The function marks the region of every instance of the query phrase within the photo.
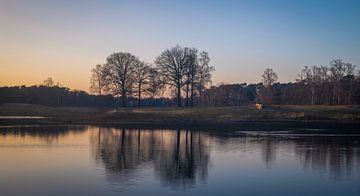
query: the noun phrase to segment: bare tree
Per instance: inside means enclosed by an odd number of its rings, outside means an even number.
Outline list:
[[[340,85],[340,81],[345,75],[345,63],[340,59],[336,59],[330,62],[330,68],[331,78],[333,85],[333,93],[332,98],[333,104],[339,104],[340,100],[341,89]]]
[[[198,74],[199,69],[197,55],[197,49],[193,48],[189,48],[188,52],[188,59],[186,68],[187,70],[185,76],[185,81],[186,87],[185,91],[186,95],[186,106],[193,106],[194,93],[194,89],[196,80],[196,77]],[[189,93],[190,95],[190,105],[189,102]]]
[[[200,99],[201,98],[204,90],[209,83],[211,83],[212,73],[215,70],[214,67],[209,65],[210,61],[210,58],[207,52],[204,51],[199,54],[198,63],[198,73],[196,77],[196,84],[199,95]]]
[[[150,68],[149,73],[149,77],[148,81],[147,90],[146,90],[151,97],[152,98],[154,98],[163,88],[164,90],[164,84],[161,79],[158,71],[154,68]]]
[[[104,84],[103,79],[103,66],[99,64],[97,64],[91,71],[92,74],[90,80],[90,92],[93,93],[97,93],[99,95],[103,94],[102,93],[102,89]]]
[[[274,88],[273,85],[277,80],[278,78],[277,74],[270,68],[266,68],[262,76],[262,86],[261,84],[258,88],[258,99],[263,103],[271,104],[277,102],[278,102],[276,95],[278,95],[278,88]]]
[[[141,105],[141,96],[142,94],[147,93],[147,87],[145,87],[149,84],[150,74],[151,67],[147,64],[144,62],[140,62],[138,66],[136,67],[135,71],[134,80],[134,84],[136,95],[138,98],[138,107],[142,106]]]
[[[47,77],[49,78],[45,79],[41,85],[43,86],[50,87],[54,87],[55,85],[55,84],[52,78],[51,77]]]
[[[262,80],[263,84],[265,87],[269,87],[273,84],[278,80],[278,76],[277,75],[273,70],[274,69],[268,68],[266,68],[262,76]]]
[[[164,82],[165,83],[171,86],[176,88],[177,94],[176,92],[177,100],[177,106],[181,108],[181,88],[184,86],[185,82],[184,77],[187,72],[187,68],[189,56],[189,49],[187,48],[183,48],[178,45],[170,49],[166,49],[162,54],[155,59],[155,63]]]
[[[350,104],[353,92],[353,88],[355,77],[355,73],[356,65],[354,65],[350,63],[345,63],[345,71],[346,77],[345,75],[346,89],[346,104]]]
[[[106,58],[107,63],[104,66],[103,70],[105,91],[112,93],[114,96],[119,95],[122,97],[122,106],[126,108],[126,100],[127,96],[131,95],[132,91],[135,74],[136,69],[140,62],[138,58],[130,53],[125,52],[115,53]]]
[[[356,65],[354,65],[351,63],[345,63],[345,73],[347,76],[354,75],[355,73]]]
[[[302,69],[297,80],[298,84],[297,87],[306,87],[296,89],[296,91],[304,91],[300,93],[302,96],[301,100],[307,104],[351,104],[353,95],[353,85],[355,85],[356,78],[355,78],[354,74],[356,66],[350,63],[344,63],[341,59],[337,59],[330,62],[330,66],[314,65],[310,68],[306,66]]]

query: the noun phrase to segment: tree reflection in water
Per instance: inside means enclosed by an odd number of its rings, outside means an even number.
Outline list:
[[[360,143],[359,145],[360,137],[339,137],[321,137],[301,138],[297,138],[296,141],[297,146],[296,153],[296,157],[300,160],[302,164],[305,169],[310,169],[315,172],[319,173],[321,175],[325,175],[326,173],[330,173],[336,181],[343,176],[352,174],[352,169],[357,166],[355,164],[359,166],[360,160]]]
[[[201,182],[205,183],[207,179],[210,159],[210,144],[218,150],[246,152],[250,151],[257,152],[261,155],[265,169],[271,169],[276,161],[276,157],[283,153],[292,154],[301,164],[305,170],[311,169],[321,175],[330,175],[337,179],[345,175],[351,175],[353,168],[360,165],[359,136],[318,136],[304,135],[299,137],[291,135],[280,136],[271,134],[259,135],[237,134],[225,135],[220,132],[205,132],[186,130],[139,130],[100,128],[92,131],[91,138],[93,149],[93,153],[98,164],[102,164],[107,169],[107,178],[112,184],[126,185],[136,182],[136,178],[142,178],[147,167],[153,168],[157,177],[163,186],[167,186],[174,189],[182,187],[186,189],[194,186],[197,182]]]
[[[248,132],[241,133],[229,132],[226,134],[222,133],[218,134],[211,134],[212,138],[216,138],[216,149],[222,149],[224,152],[234,148],[241,152],[254,151],[260,151],[265,168],[270,169],[272,168],[276,161],[276,157],[282,154],[291,154],[300,162],[304,170],[309,170],[320,175],[330,175],[335,180],[345,176],[350,176],[359,171],[360,170],[354,171],[354,168],[360,167],[360,135],[358,134],[353,135],[339,134],[300,134],[295,133],[281,134],[274,132],[262,132],[261,134]]]
[[[107,179],[113,184],[124,185],[128,185],[142,177],[143,170],[149,163],[153,167],[156,175],[164,186],[168,186],[174,189],[181,187],[186,188],[191,187],[198,182],[206,182],[208,171],[210,157],[209,144],[209,139],[202,133],[189,130],[136,130],[122,129],[100,128],[97,130],[93,130],[91,136],[91,141],[93,148],[93,153],[98,164],[102,164],[107,169]]]
[[[241,162],[252,161],[256,164],[260,161],[260,169],[275,169],[282,171],[279,165],[288,164],[295,169],[299,167],[293,161],[297,161],[302,169],[335,180],[340,180],[344,177],[360,176],[360,135],[353,135],[337,134],[333,135],[319,134],[303,134],[291,133],[279,134],[275,132],[264,132],[260,135],[254,132],[214,131],[216,132],[185,130],[150,130],[107,128],[103,127],[83,126],[70,127],[64,126],[49,126],[43,127],[0,128],[0,147],[28,148],[43,148],[50,149],[54,147],[62,152],[71,154],[73,148],[86,147],[88,140],[83,138],[90,138],[90,149],[94,159],[101,170],[104,168],[106,180],[117,189],[124,189],[146,177],[154,178],[160,181],[161,185],[175,189],[181,188],[185,189],[190,188],[199,183],[206,183],[208,177],[211,153],[216,171],[217,162],[236,161],[240,163],[230,164],[234,167],[224,168],[225,172],[242,168]],[[218,160],[220,153],[235,156],[228,160]],[[70,159],[76,161],[76,156]],[[277,165],[281,160],[282,164]]]

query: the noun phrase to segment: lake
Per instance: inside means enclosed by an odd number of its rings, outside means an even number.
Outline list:
[[[352,133],[345,134],[334,131],[309,129],[268,131],[264,130],[211,131],[190,129],[134,129],[110,127],[84,126],[36,126],[34,127],[4,127],[0,129],[0,195],[137,195],[329,195],[360,195],[360,134]]]

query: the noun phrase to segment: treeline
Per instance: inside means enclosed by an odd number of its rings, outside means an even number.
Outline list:
[[[329,65],[314,65],[310,67],[306,66],[299,73],[295,83],[289,83],[285,84],[275,83],[266,84],[259,88],[259,99],[265,103],[276,104],[306,104],[317,105],[326,104],[339,105],[360,104],[360,81],[359,70],[356,76],[356,66],[350,63],[346,63],[339,59],[331,61]],[[264,82],[264,75],[263,80]]]
[[[115,99],[110,95],[102,96],[90,95],[83,91],[74,90],[70,90],[69,88],[57,86],[52,86],[37,85],[33,86],[28,87],[24,86],[4,87],[0,87],[0,103],[19,103],[36,104],[41,105],[58,107],[69,106],[69,107],[76,106],[87,106],[106,107],[110,107],[115,106]]]
[[[270,68],[265,70],[262,76],[262,82],[257,84],[225,84],[213,86],[206,90],[201,98],[203,105],[210,106],[230,106],[254,103],[259,102],[265,104],[282,104],[327,105],[343,105],[360,104],[360,72],[356,73],[356,66],[350,63],[346,63],[338,59],[331,61],[328,66],[320,65],[315,65],[310,67],[306,66],[299,73],[296,82],[282,83],[277,82],[278,78],[277,74]]]
[[[332,60],[329,65],[315,65],[310,67],[306,66],[300,71],[295,82],[279,83],[277,74],[270,68],[264,71],[261,82],[257,84],[222,84],[211,87],[211,76],[214,68],[209,65],[210,59],[206,52],[199,53],[194,48],[176,46],[166,50],[156,58],[153,65],[141,61],[135,56],[129,53],[114,53],[107,58],[105,64],[96,66],[92,71],[91,82],[91,91],[95,94],[89,94],[85,91],[73,90],[56,84],[49,78],[39,85],[31,86],[0,87],[0,103],[25,103],[52,106],[80,106],[113,107],[127,106],[132,107],[148,106],[155,107],[185,106],[189,107],[196,106],[232,106],[257,103],[269,104],[340,105],[360,104],[360,70],[356,71],[356,66],[350,63],[346,63],[341,60]]]
[[[47,78],[42,84],[31,86],[24,86],[0,87],[0,104],[7,103],[21,103],[42,105],[56,107],[118,107],[122,106],[121,98],[110,95],[93,95],[81,90],[72,90],[66,87],[62,87],[58,84],[55,85],[52,78]],[[146,98],[141,101],[141,106],[166,107],[172,106],[176,105],[176,100],[171,98],[159,97],[161,98]],[[127,105],[131,107],[137,106],[138,99],[131,97],[127,98]]]
[[[176,101],[176,105],[180,108],[183,104],[187,107],[198,106],[228,106],[245,104],[258,102],[266,104],[331,104],[335,105],[340,104],[359,104],[359,76],[355,76],[356,66],[350,63],[346,63],[339,59],[331,61],[329,65],[315,65],[311,67],[305,66],[300,72],[298,77],[295,82],[285,83],[277,83],[278,75],[270,68],[266,69],[263,74],[261,83],[255,84],[225,84],[217,86],[210,86],[214,67],[210,65],[210,58],[207,52],[198,53],[198,50],[194,48],[177,46],[167,49],[154,59],[154,65],[139,60],[139,58],[129,53],[123,52],[111,54],[106,60],[105,64],[96,66],[92,71],[91,82],[91,91],[99,95],[104,94],[109,94],[122,99],[122,106],[125,107],[128,103],[127,99],[137,99],[137,105],[141,107],[141,100],[152,100],[164,97],[173,97]]]
[[[121,99],[117,97],[113,97],[112,95],[91,95],[84,91],[74,90],[70,90],[69,88],[57,86],[51,86],[36,85],[32,86],[20,86],[4,87],[0,87],[0,104],[7,103],[21,103],[42,105],[56,107],[121,107],[122,103]],[[171,98],[166,98],[163,97],[159,98],[148,98],[142,99],[141,106],[165,107],[176,106],[176,100]],[[127,98],[127,104],[129,107],[133,107],[137,106],[138,99],[131,97]]]

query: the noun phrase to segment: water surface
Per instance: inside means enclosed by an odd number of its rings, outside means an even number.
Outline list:
[[[309,131],[305,130],[293,132],[285,131],[215,131],[152,129],[129,129],[87,126],[70,127],[66,126],[49,127],[1,128],[0,133],[0,195],[183,195],[287,195],[360,195],[360,134],[342,134],[317,130]]]

